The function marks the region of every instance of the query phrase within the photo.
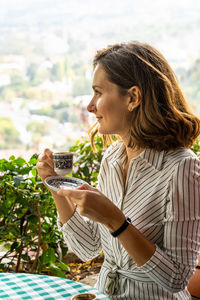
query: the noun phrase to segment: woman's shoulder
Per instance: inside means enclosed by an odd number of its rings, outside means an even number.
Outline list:
[[[195,161],[196,163],[200,165],[200,161],[196,154],[190,149],[186,148],[181,148],[175,151],[167,151],[165,158],[165,161],[171,164],[171,163],[175,166],[181,165],[186,163],[187,162],[191,161]]]

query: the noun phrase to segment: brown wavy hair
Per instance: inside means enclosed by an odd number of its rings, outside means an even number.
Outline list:
[[[103,68],[107,75],[108,80],[117,85],[121,94],[126,94],[132,86],[139,86],[141,93],[141,102],[139,106],[133,110],[130,127],[130,138],[128,147],[151,148],[159,151],[164,150],[175,150],[181,147],[191,147],[195,140],[200,135],[200,120],[191,112],[180,88],[176,77],[173,71],[161,53],[148,44],[135,41],[127,43],[122,43],[109,46],[97,52],[92,63],[94,68],[99,64]],[[94,138],[98,131],[96,122],[91,128],[89,132],[93,149],[95,149]],[[105,147],[113,141],[113,136],[107,135],[102,135]]]

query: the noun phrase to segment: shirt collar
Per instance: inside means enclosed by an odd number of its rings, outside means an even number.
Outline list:
[[[165,151],[155,151],[157,150],[147,148],[142,152],[135,158],[131,160],[141,159],[145,161],[156,169],[159,170],[161,169]],[[118,161],[124,160],[125,154],[126,156],[125,146],[123,142],[115,142],[112,146],[111,144],[110,152],[109,150],[107,154],[106,152],[104,157],[109,159],[110,164],[114,164]]]
[[[142,152],[141,152],[139,156],[144,160],[151,165],[156,169],[159,170],[161,169],[164,156],[165,152],[164,150],[160,151],[157,151],[153,149],[146,149]]]

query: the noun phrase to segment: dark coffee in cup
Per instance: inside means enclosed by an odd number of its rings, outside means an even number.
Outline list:
[[[97,299],[96,295],[91,293],[82,293],[84,294],[79,294],[72,297],[71,300],[93,300]]]

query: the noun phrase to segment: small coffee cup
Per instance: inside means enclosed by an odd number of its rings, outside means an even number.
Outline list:
[[[59,175],[64,175],[68,174],[72,171],[73,165],[73,153],[69,152],[57,152],[53,153],[53,155],[54,171]]]
[[[81,293],[83,294],[78,294],[72,297],[71,300],[92,300],[97,299],[96,295],[91,293]]]

